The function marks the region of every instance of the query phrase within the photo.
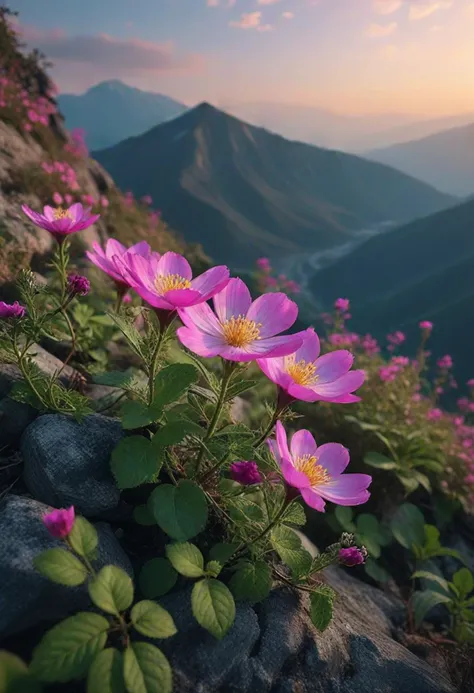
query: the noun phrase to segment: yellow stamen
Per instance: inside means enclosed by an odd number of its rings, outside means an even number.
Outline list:
[[[297,458],[294,462],[294,465],[296,469],[306,475],[310,482],[311,486],[321,485],[330,481],[330,477],[327,471],[321,465],[317,464],[318,458],[315,456],[307,454]]]
[[[69,210],[65,210],[61,207],[58,207],[54,212],[54,218],[55,220],[59,220],[65,218],[73,219],[71,218],[73,218]]]
[[[222,327],[227,344],[234,347],[243,347],[247,346],[254,341],[260,339],[260,333],[261,323],[257,323],[241,315],[237,317],[233,317],[222,323]]]
[[[316,373],[316,365],[312,362],[307,363],[303,360],[296,362],[294,354],[285,358],[285,370],[292,378],[296,384],[303,386],[312,385],[316,383],[319,377]]]
[[[190,281],[177,274],[171,274],[165,275],[159,274],[155,279],[155,286],[159,294],[164,294],[169,291],[181,289],[188,289],[192,287]]]

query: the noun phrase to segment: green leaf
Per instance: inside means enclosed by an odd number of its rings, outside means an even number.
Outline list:
[[[123,678],[123,657],[121,652],[114,648],[110,647],[99,652],[94,659],[88,673],[87,684],[87,693],[125,693],[125,686]]]
[[[44,576],[56,583],[73,587],[84,583],[87,578],[88,574],[87,570],[81,561],[66,549],[55,548],[44,551],[33,559],[33,563],[36,569]]]
[[[286,524],[291,524],[299,526],[302,526],[306,524],[306,517],[304,509],[300,503],[293,502],[289,505],[288,510],[283,517],[282,521]]]
[[[155,379],[155,392],[152,405],[152,409],[157,412],[161,412],[166,405],[176,402],[189,388],[192,385],[197,382],[199,375],[197,368],[191,364],[174,363],[166,367],[159,372]]]
[[[150,510],[146,504],[142,504],[144,505],[139,505],[134,508],[133,515],[134,520],[139,524],[143,526],[151,526],[156,525],[156,521]]]
[[[269,594],[273,583],[270,566],[264,561],[258,561],[254,562],[246,561],[240,563],[236,571],[230,579],[229,586],[234,596],[237,600],[244,600],[252,602],[258,602],[264,600]]]
[[[192,608],[193,614],[198,623],[218,639],[222,639],[226,634],[234,622],[235,616],[235,603],[231,592],[223,583],[218,580],[210,578],[206,578],[196,583],[193,588],[191,598]]]
[[[184,419],[198,423],[200,419],[200,415],[193,407],[186,403],[181,403],[175,405],[171,408],[167,410],[165,416],[167,423],[176,422],[174,421],[180,422]]]
[[[451,597],[444,595],[439,592],[428,590],[417,592],[415,592],[412,597],[412,603],[415,621],[415,625],[418,626],[422,623],[425,617],[430,610],[439,604],[452,602]]]
[[[438,549],[434,549],[427,555],[424,557],[428,558],[444,556],[449,556],[454,558],[467,566],[467,559],[458,551],[454,549],[450,549],[445,547],[439,547]]]
[[[227,389],[225,402],[229,401],[237,396],[250,389],[254,388],[258,381],[252,380],[243,380],[233,384]]]
[[[419,570],[412,574],[412,579],[418,578],[419,579],[424,579],[431,582],[434,582],[443,589],[446,594],[449,594],[449,585],[448,581],[441,576],[431,572],[423,570]]]
[[[205,568],[205,572],[206,576],[211,577],[218,577],[221,572],[223,567],[219,561],[210,561],[206,564]]]
[[[112,453],[111,460],[111,469],[118,486],[121,489],[135,488],[145,483],[152,482],[159,473],[163,462],[163,451],[143,436],[135,435],[122,439],[115,448]]]
[[[96,559],[98,540],[98,535],[94,526],[84,518],[78,515],[75,519],[73,527],[69,535],[68,539],[74,551],[81,556],[86,557],[89,561],[93,561]]]
[[[368,558],[364,566],[365,571],[367,575],[377,582],[382,583],[388,582],[391,578],[390,573],[372,558]]]
[[[332,620],[335,595],[334,591],[329,586],[323,585],[310,594],[310,614],[312,622],[319,631],[322,632],[326,629]]]
[[[104,611],[110,614],[117,615],[121,612],[129,608],[133,600],[133,582],[126,572],[114,565],[107,565],[101,569],[96,578],[90,581],[88,587],[90,597],[94,604]]]
[[[134,605],[131,611],[130,616],[132,622],[137,631],[146,636],[152,638],[167,638],[172,636],[178,632],[172,617],[165,609],[153,601],[143,600]]]
[[[274,528],[271,534],[271,544],[282,560],[290,569],[294,578],[299,578],[309,573],[312,563],[312,558],[309,552],[302,548],[301,540],[293,530],[283,525]]]
[[[95,383],[123,389],[128,389],[133,380],[133,374],[129,371],[122,372],[118,371],[109,371],[93,376],[93,382]]]
[[[138,642],[134,642],[125,650],[124,657],[124,676],[126,687],[128,693],[172,693],[172,671],[169,662],[163,653],[156,646],[146,643]]]
[[[356,527],[353,521],[353,513],[352,508],[345,506],[336,506],[335,511],[335,516],[341,527],[346,531],[351,532],[355,532]]]
[[[411,549],[414,545],[419,546],[423,546],[425,537],[424,520],[423,513],[414,505],[409,503],[405,503],[398,507],[391,520],[390,525],[395,538],[405,549]]]
[[[188,436],[204,437],[206,430],[194,422],[186,420],[172,422],[159,429],[153,438],[153,442],[157,445],[164,447],[180,444]]]
[[[367,550],[370,556],[375,559],[379,558],[381,554],[381,548],[376,538],[373,537],[373,536],[361,534],[362,533],[357,532],[356,537],[357,543],[363,545]]]
[[[371,536],[377,539],[379,531],[379,523],[377,519],[374,515],[367,513],[362,513],[357,517],[356,522],[357,528],[357,532],[367,536]]]
[[[194,544],[187,543],[174,543],[166,546],[166,553],[170,562],[177,572],[186,577],[191,578],[195,578],[202,577],[204,573],[204,558],[201,552]]]
[[[397,463],[383,454],[376,452],[368,452],[364,457],[364,463],[372,467],[384,470],[392,470],[397,468]]]
[[[424,527],[424,533],[425,539],[423,547],[424,549],[429,551],[440,547],[440,533],[437,527],[433,525],[426,524]]]
[[[30,670],[32,674],[42,681],[51,683],[58,682],[66,682],[72,679],[79,679],[84,677],[98,652],[103,649],[107,640],[107,633],[110,623],[102,616],[90,612],[77,614],[62,621],[45,634],[38,646],[34,649]]]
[[[40,683],[33,678],[30,674],[27,666],[18,656],[6,651],[0,650],[0,691],[3,693],[40,693],[42,688]]]
[[[140,573],[139,580],[140,589],[145,596],[152,599],[162,596],[170,591],[174,586],[178,578],[178,574],[166,558],[156,558],[146,562]]]
[[[108,313],[108,314],[118,327],[125,337],[133,350],[141,359],[143,362],[145,359],[143,349],[143,340],[140,334],[136,329],[131,321],[127,320],[116,314]]]
[[[178,486],[167,484],[160,485],[151,494],[149,500],[149,506],[158,524],[164,532],[177,541],[184,542],[200,533],[206,527],[208,512],[206,496],[199,486],[188,480],[180,481]]]
[[[474,580],[473,576],[471,572],[468,568],[462,568],[454,574],[452,579],[453,583],[458,590],[460,598],[465,599],[473,591],[474,587]]]
[[[397,473],[397,477],[402,484],[407,494],[408,495],[412,493],[417,489],[419,485],[419,481],[413,476],[405,476]]]
[[[221,565],[225,565],[227,562],[233,555],[239,546],[239,543],[219,543],[214,545],[211,549],[209,553],[210,560],[218,561]]]
[[[431,484],[429,479],[426,475],[422,473],[417,470],[413,470],[412,472],[413,476],[425,490],[429,493],[431,493]]]
[[[142,428],[152,423],[160,417],[160,413],[155,411],[143,402],[135,400],[129,400],[124,402],[121,409],[121,415],[122,425],[125,430],[130,430]]]

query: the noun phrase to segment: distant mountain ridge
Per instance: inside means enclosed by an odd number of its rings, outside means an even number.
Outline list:
[[[395,145],[388,148],[374,150],[366,154],[368,158],[394,167],[451,194],[466,196],[471,195],[474,191],[474,116],[471,124],[442,131],[424,138]]]
[[[158,124],[179,116],[188,109],[185,105],[164,95],[148,92],[129,86],[118,80],[111,80],[97,84],[81,95],[67,94],[60,94],[58,98],[59,107],[65,117],[66,125],[69,129],[82,128],[86,131],[86,143],[90,149],[109,147],[131,136],[138,135]]]
[[[401,222],[431,213],[454,203],[454,198],[389,168],[357,157],[288,140],[243,122],[204,103],[174,120],[155,127],[143,135],[129,139],[109,149],[95,152],[94,156],[113,174],[121,187],[132,190],[138,196],[150,193],[166,221],[189,241],[200,241],[214,259],[247,269],[261,255],[277,256],[309,250],[329,248],[348,241],[364,228],[390,221]]]

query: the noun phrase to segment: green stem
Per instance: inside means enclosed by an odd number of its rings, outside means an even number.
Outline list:
[[[217,426],[225,401],[226,394],[235,364],[232,362],[227,361],[224,366],[224,370],[218,401],[215,408],[214,413],[208,428],[206,435],[203,440],[205,444],[213,435]],[[201,445],[196,462],[195,476],[199,474],[205,450],[205,446]]]
[[[267,427],[262,434],[258,439],[253,445],[254,448],[257,449],[262,445],[272,432],[274,427],[282,414],[286,411],[287,407],[285,407],[276,409]]]
[[[288,503],[284,502],[280,509],[272,520],[255,538],[250,541],[246,543],[241,544],[236,550],[233,556],[233,559],[237,558],[239,555],[265,537],[280,521],[285,514],[287,510],[294,501],[293,500]]]
[[[44,401],[43,398],[30,378],[24,362],[25,356],[28,350],[32,343],[27,343],[22,353],[18,347],[16,341],[16,336],[13,342],[13,347],[18,364],[20,370],[22,374],[25,381],[36,397],[40,403],[44,405]]]
[[[202,484],[223,466],[227,460],[229,456],[229,452],[226,452],[225,454],[216,464],[203,474],[199,481]]]
[[[166,333],[166,329],[162,327],[154,350],[152,356],[150,363],[149,369],[148,388],[148,404],[150,407],[154,399],[155,387],[155,381],[156,369],[158,358],[163,342]]]
[[[67,269],[67,241],[63,240],[59,245],[58,259],[59,270],[58,270],[60,282],[61,292],[61,304],[63,304],[65,300],[66,296]]]

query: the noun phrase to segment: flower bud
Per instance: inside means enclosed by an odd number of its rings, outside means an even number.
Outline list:
[[[236,462],[231,465],[230,470],[231,476],[233,480],[243,485],[251,485],[260,483],[262,480],[257,464],[253,461],[243,461],[239,462]]]
[[[67,282],[67,288],[70,295],[75,296],[85,296],[89,293],[90,289],[90,283],[88,279],[83,276],[74,274],[69,276]]]
[[[74,505],[67,509],[58,509],[44,515],[43,518],[43,522],[51,535],[56,538],[66,538],[70,533],[74,524],[75,516]]]

